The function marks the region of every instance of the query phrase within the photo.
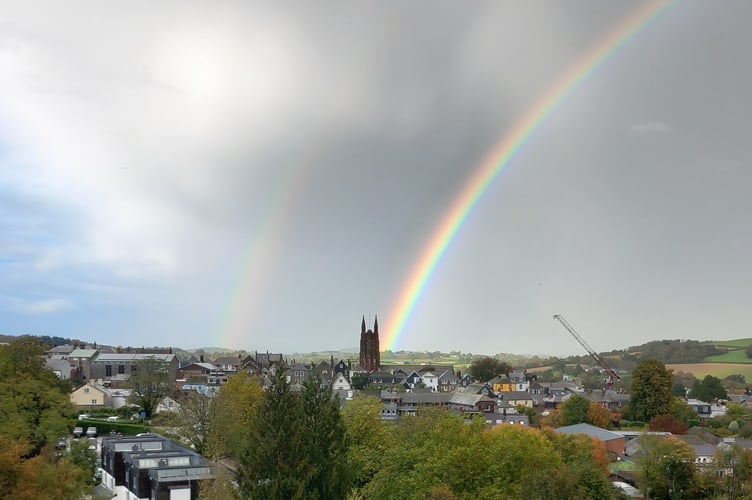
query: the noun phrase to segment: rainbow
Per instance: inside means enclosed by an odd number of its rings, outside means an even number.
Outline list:
[[[425,246],[387,317],[385,349],[394,350],[403,334],[405,327],[437,266],[476,205],[500,173],[567,97],[605,62],[638,33],[672,5],[677,0],[665,0],[646,4],[625,19],[601,41],[586,53],[550,88],[536,101],[534,105],[510,130],[479,166],[456,198]]]

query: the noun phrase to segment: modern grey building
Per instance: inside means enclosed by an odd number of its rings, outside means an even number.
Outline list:
[[[200,482],[214,477],[211,465],[204,457],[157,434],[148,434],[143,436],[129,437],[110,436],[103,439],[101,449],[102,484],[116,499],[137,500],[145,499],[160,500],[197,500]]]

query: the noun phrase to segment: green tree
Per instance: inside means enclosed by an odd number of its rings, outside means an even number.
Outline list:
[[[671,402],[670,415],[673,416],[676,421],[685,424],[689,427],[690,426],[699,425],[700,421],[698,413],[682,399],[676,398]]]
[[[253,421],[248,443],[240,459],[241,465],[236,474],[241,496],[249,498],[278,499],[305,499],[306,486],[313,473],[313,466],[307,458],[304,434],[310,430],[303,427],[303,410],[300,397],[292,392],[283,370],[279,369],[270,378],[271,385],[264,394],[263,399]]]
[[[687,392],[685,386],[679,382],[677,382],[672,385],[671,392],[671,394],[676,397],[685,397]]]
[[[177,434],[181,441],[186,442],[191,445],[196,452],[202,455],[206,455],[208,448],[208,443],[211,430],[212,416],[214,406],[213,401],[209,396],[194,392],[181,399],[179,408],[177,412]]]
[[[256,377],[252,377],[244,372],[230,377],[226,383],[222,385],[218,393],[212,401],[207,442],[207,454],[216,459],[228,457],[239,459],[243,452],[247,448],[250,430],[253,424],[256,413],[264,397],[264,392]]]
[[[241,494],[250,498],[291,499],[296,498],[319,499],[344,497],[349,487],[349,477],[344,459],[347,455],[345,427],[339,409],[338,400],[334,398],[330,388],[323,389],[319,380],[313,379],[303,384],[301,395],[293,393],[283,371],[279,370],[271,379],[271,386],[265,393],[259,410],[255,415],[247,448],[242,456],[237,478]]]
[[[0,427],[0,434],[12,440],[18,440],[28,446],[23,454],[26,458],[39,455],[46,444],[52,442],[58,437],[68,433],[68,419],[73,413],[68,394],[63,390],[64,386],[51,371],[45,368],[43,355],[44,349],[37,339],[30,337],[19,337],[8,344],[0,347],[0,419],[3,423]]]
[[[566,400],[561,407],[561,413],[562,425],[567,426],[582,423],[589,423],[588,414],[591,402],[583,396],[575,395]]]
[[[0,490],[3,497],[19,499],[58,498],[82,498],[92,492],[91,481],[93,477],[90,466],[79,461],[75,446],[72,455],[56,453],[52,445],[55,439],[68,433],[68,424],[73,413],[66,384],[59,381],[55,375],[44,366],[43,348],[38,339],[31,337],[19,337],[0,347],[0,452]]]
[[[727,405],[727,416],[733,419],[742,419],[744,416],[744,409],[741,405],[737,403],[729,402]]]
[[[231,475],[223,466],[216,467],[215,478],[207,481],[202,481],[199,488],[199,500],[241,500],[239,493],[233,482]]]
[[[491,357],[483,357],[473,361],[467,371],[476,379],[482,382],[486,382],[499,375],[507,375],[513,369],[509,364]]]
[[[168,366],[165,362],[155,358],[145,358],[134,362],[135,371],[130,377],[128,385],[131,389],[131,401],[140,406],[141,410],[145,413],[147,418],[150,418],[162,398],[174,391],[174,381],[170,381]]]
[[[306,381],[303,385],[301,397],[303,406],[301,427],[306,430],[304,437],[306,452],[306,459],[311,465],[311,474],[305,489],[305,497],[311,499],[343,498],[349,489],[350,485],[349,472],[343,459],[347,454],[346,434],[345,426],[339,406],[339,399],[334,396],[331,387],[322,388],[321,378],[315,377]]]
[[[720,379],[711,375],[706,375],[702,381],[695,381],[689,396],[705,402],[713,402],[718,399],[727,399],[728,397],[726,390],[722,386]]]
[[[351,381],[353,389],[362,390],[366,388],[369,382],[369,377],[367,373],[356,373],[351,376]]]
[[[673,397],[671,393],[671,388],[673,384],[672,375],[662,362],[655,360],[648,360],[640,363],[633,372],[630,387],[630,403],[631,419],[640,421],[648,422],[658,415],[669,414]]]
[[[588,412],[588,418],[587,422],[595,426],[600,427],[604,429],[608,429],[610,425],[611,421],[611,414],[608,409],[601,405],[596,403],[591,403]]]
[[[686,497],[681,492],[686,492],[694,486],[696,475],[693,463],[695,458],[695,453],[692,447],[686,443],[672,436],[664,438],[655,436],[643,435],[641,439],[641,456],[637,459],[638,473],[640,480],[641,488],[645,493],[647,498],[663,498],[667,499],[676,497],[681,498]]]
[[[715,457],[716,462],[719,468],[731,470],[731,474],[727,474],[720,478],[718,486],[718,496],[725,494],[727,498],[731,499],[738,498],[748,498],[752,497],[752,451],[740,448],[736,445],[723,450],[719,450]]]
[[[387,451],[392,444],[391,434],[382,421],[380,411],[383,405],[380,399],[373,397],[359,395],[352,400],[343,411],[343,415],[346,428],[348,443],[348,449],[346,462],[351,465],[351,471],[354,487],[359,488],[365,486],[375,474],[380,470]]]
[[[535,408],[520,404],[515,407],[520,415],[526,415],[531,426],[536,424],[537,414]]]

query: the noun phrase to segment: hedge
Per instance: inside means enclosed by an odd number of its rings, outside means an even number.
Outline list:
[[[85,431],[88,427],[92,426],[97,428],[98,435],[103,436],[113,431],[120,434],[132,436],[141,433],[151,432],[150,427],[144,425],[121,422],[101,420],[93,420],[87,419],[85,420],[76,420],[75,426],[83,427]]]

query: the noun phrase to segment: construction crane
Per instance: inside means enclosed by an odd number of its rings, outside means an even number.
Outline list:
[[[615,379],[622,380],[620,376],[612,369],[608,365],[602,357],[590,347],[587,343],[567,321],[562,316],[557,314],[552,317],[564,326],[564,327],[578,342],[596,362],[599,366],[605,370],[608,375],[607,384],[609,389],[613,387]]]

